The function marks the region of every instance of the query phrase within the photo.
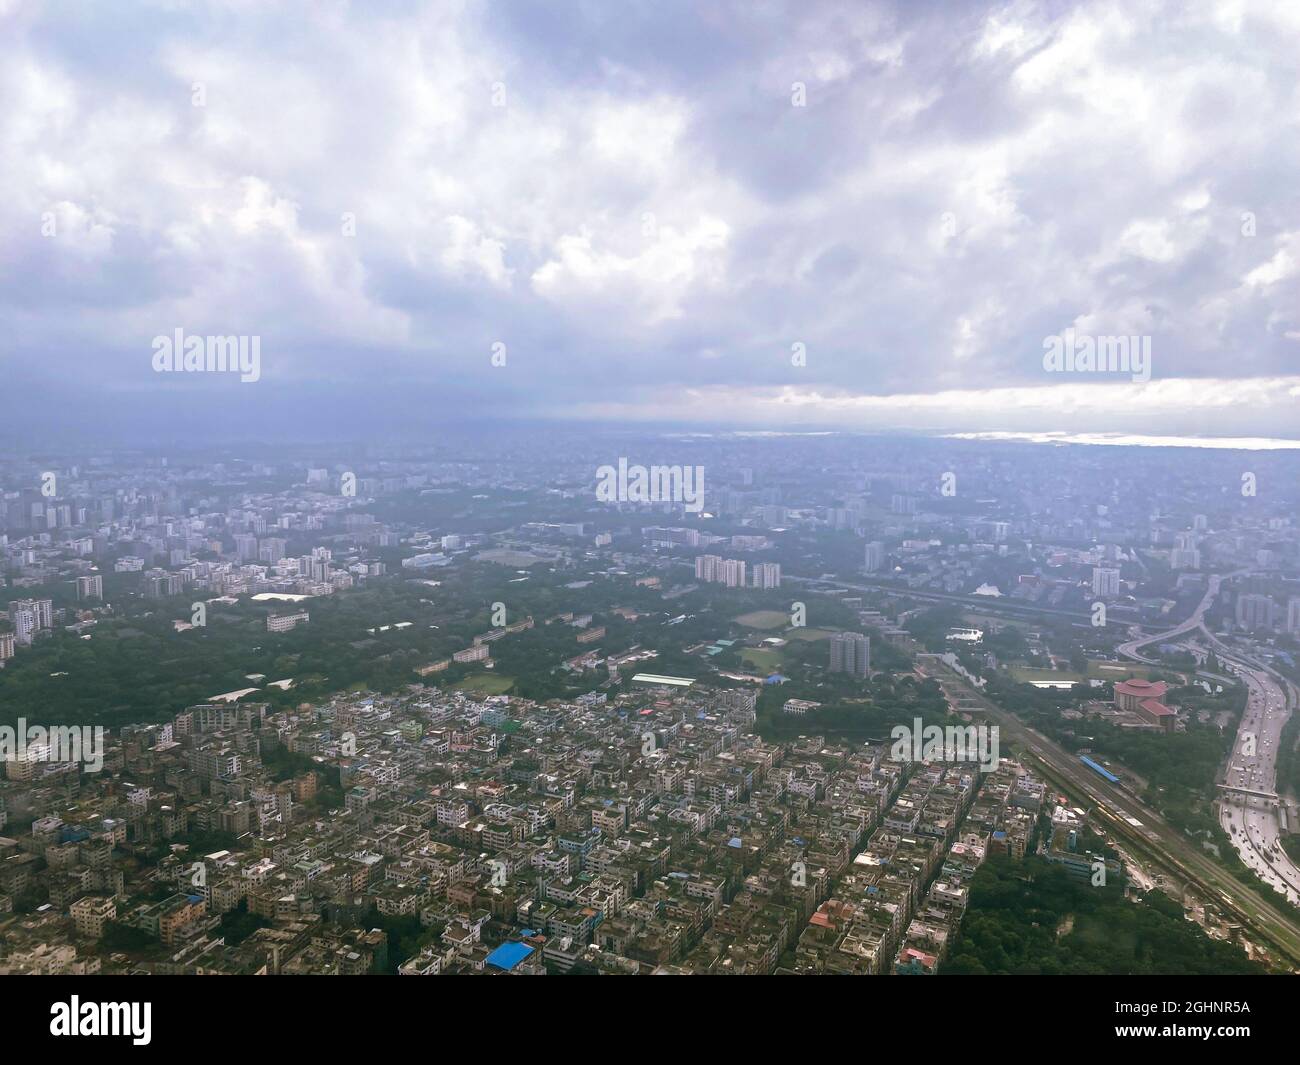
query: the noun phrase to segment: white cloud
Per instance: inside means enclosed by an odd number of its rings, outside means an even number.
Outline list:
[[[841,415],[843,395],[960,396],[951,416],[993,421],[1002,401],[1041,405],[1041,337],[1073,325],[1082,332],[1153,335],[1158,367],[1179,378],[1274,379],[1293,362],[1299,225],[1294,204],[1300,137],[1300,21],[1275,6],[1108,0],[1065,6],[1020,1],[980,10],[899,3],[738,10],[735,27],[691,9],[677,14],[665,49],[661,11],[630,9],[617,19],[572,7],[539,22],[457,4],[371,14],[344,3],[323,4],[310,23],[266,5],[170,7],[164,20],[97,8],[19,5],[4,16],[7,57],[0,69],[0,229],[0,330],[36,364],[49,351],[85,352],[83,371],[111,389],[137,371],[138,335],[192,322],[241,323],[276,340],[281,360],[267,371],[376,385],[373,358],[445,393],[477,377],[453,357],[497,337],[555,359],[516,360],[500,378],[540,409],[570,409],[574,395],[669,383],[700,396],[741,379],[755,393],[812,397],[807,401],[737,403],[756,417]],[[1129,416],[1083,396],[1042,410],[1086,421]],[[813,85],[807,109],[790,107],[790,81]],[[808,366],[791,367],[787,353],[793,340],[807,343]],[[58,218],[58,238],[39,236],[46,211]],[[1241,234],[1244,211],[1257,216],[1257,236]],[[204,84],[205,107],[191,105],[193,83]],[[355,215],[355,237],[339,231],[343,214]],[[916,411],[949,411],[919,398]]]
[[[1261,264],[1246,274],[1243,280],[1246,285],[1255,286],[1270,286],[1295,275],[1297,267],[1296,257],[1290,246],[1283,246],[1266,262]],[[1300,241],[1300,233],[1287,235],[1291,244]]]
[[[538,293],[561,304],[573,306],[588,298],[606,299],[610,297],[630,308],[638,308],[653,322],[680,315],[682,299],[687,290],[697,285],[717,285],[722,281],[723,269],[719,254],[725,249],[730,231],[726,222],[716,218],[701,218],[689,230],[681,231],[669,226],[657,227],[641,251],[627,256],[596,245],[590,229],[558,238],[552,257],[534,272],[531,283]]]

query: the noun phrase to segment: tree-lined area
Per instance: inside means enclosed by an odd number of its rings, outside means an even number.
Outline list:
[[[1211,938],[1199,926],[1185,918],[1180,904],[1156,890],[1131,901],[1117,881],[1100,888],[1076,879],[1040,857],[1029,857],[1022,863],[1005,856],[991,856],[977,872],[959,934],[940,972],[945,975],[1228,975],[1263,974],[1265,968],[1249,960],[1239,945]]]
[[[746,669],[740,647],[714,659],[702,658],[697,648],[720,639],[751,640],[758,634],[734,620],[748,611],[767,609],[787,614],[789,604],[772,593],[707,585],[667,600],[663,594],[678,578],[669,574],[659,589],[638,585],[630,575],[609,576],[599,560],[590,564],[538,562],[522,570],[465,556],[413,579],[404,573],[369,579],[363,586],[294,603],[240,597],[236,604],[207,602],[205,625],[177,631],[176,622],[190,623],[193,602],[212,598],[199,591],[163,600],[119,598],[114,610],[81,635],[60,630],[37,641],[0,670],[0,725],[24,717],[31,721],[110,726],[165,720],[186,707],[227,693],[257,688],[245,697],[279,708],[323,700],[345,690],[394,694],[419,681],[417,667],[452,657],[503,615],[508,626],[533,617],[534,627],[510,633],[488,645],[494,668],[486,675],[482,663],[454,663],[423,681],[429,688],[482,687],[482,677],[495,681],[490,687],[532,699],[570,698],[606,681],[607,673],[565,671],[563,663],[589,650],[604,656],[638,648],[658,652],[643,669],[730,684],[718,671]],[[846,627],[857,615],[831,598],[806,596],[810,625]],[[791,641],[790,668],[825,673],[826,643]],[[311,620],[286,633],[266,632],[267,616],[301,609],[309,612]],[[606,632],[593,644],[578,644],[579,631],[561,616],[587,617]],[[692,583],[692,573],[682,566],[680,583]],[[267,685],[291,679],[288,689]],[[851,687],[832,680],[848,696]]]

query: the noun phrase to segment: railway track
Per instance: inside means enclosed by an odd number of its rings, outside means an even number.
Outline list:
[[[1002,736],[1039,767],[1049,782],[1069,795],[1087,800],[1120,837],[1155,865],[1193,885],[1233,917],[1291,967],[1300,969],[1300,921],[1259,897],[1124,788],[1109,783],[1083,765],[1077,758],[997,705],[964,681],[958,674],[936,663],[925,666],[927,676],[942,670],[950,682],[961,686],[999,728]]]

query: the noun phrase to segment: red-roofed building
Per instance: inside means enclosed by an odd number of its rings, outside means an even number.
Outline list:
[[[1142,701],[1139,705],[1138,713],[1152,723],[1157,725],[1169,733],[1173,731],[1176,718],[1176,711],[1155,698]]]
[[[1114,683],[1115,703],[1120,709],[1136,711],[1143,700],[1152,699],[1161,700],[1169,688],[1164,682],[1151,682],[1137,678]]]
[[[1114,684],[1115,705],[1123,710],[1132,712],[1167,731],[1173,731],[1177,713],[1162,701],[1169,685],[1161,681],[1152,682],[1135,678]]]
[[[895,975],[934,975],[938,969],[938,956],[912,947],[906,947],[900,951],[895,960]]]

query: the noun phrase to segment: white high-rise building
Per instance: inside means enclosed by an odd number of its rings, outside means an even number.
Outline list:
[[[52,599],[26,599],[13,601],[10,605],[11,614],[14,607],[27,609],[32,612],[35,629],[49,629],[53,627],[53,610]]]
[[[30,647],[32,643],[32,637],[36,631],[36,618],[26,606],[15,606],[11,603],[9,607],[9,622],[14,626],[14,638],[17,642],[19,647]]]
[[[723,561],[720,579],[728,588],[744,587],[746,584],[747,564],[744,560],[728,559]]]
[[[695,564],[695,575],[697,580],[712,582],[719,580],[718,574],[723,561],[721,557],[716,555],[704,555],[696,557]]]
[[[746,561],[735,559],[725,559],[715,555],[705,555],[696,557],[695,572],[697,580],[714,583],[723,583],[728,587],[746,587],[748,569]]]
[[[1092,584],[1094,595],[1101,598],[1113,598],[1118,596],[1120,592],[1120,569],[1105,567],[1094,567]]]
[[[751,583],[754,588],[766,590],[779,588],[781,573],[779,563],[771,562],[761,562],[755,564],[752,569],[752,578]]]
[[[36,627],[33,612],[29,609],[11,605],[8,612],[11,623],[15,628],[14,636],[16,643],[21,646],[30,646],[33,640],[33,635]]]

